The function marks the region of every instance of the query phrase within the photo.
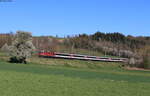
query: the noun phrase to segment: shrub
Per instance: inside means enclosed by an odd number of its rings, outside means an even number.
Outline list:
[[[32,43],[32,37],[31,33],[28,32],[18,31],[15,36],[15,39],[12,43],[12,44],[9,49],[9,53],[11,57],[10,58],[10,62],[17,63],[26,63],[26,58],[30,57],[33,50],[34,48],[35,50],[35,48]]]
[[[7,43],[6,43],[2,46],[1,51],[6,52],[9,50],[9,47]]]
[[[139,53],[143,60],[142,59],[141,67],[146,68],[150,68],[150,46],[146,46],[140,50]]]

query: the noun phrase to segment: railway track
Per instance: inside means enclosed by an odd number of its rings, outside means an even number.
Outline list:
[[[54,52],[41,52],[37,55],[39,55],[39,57],[50,58],[55,58],[70,59],[85,60],[97,61],[112,62],[126,62],[127,58],[116,58],[106,57],[92,56],[87,55],[75,54],[64,53]]]

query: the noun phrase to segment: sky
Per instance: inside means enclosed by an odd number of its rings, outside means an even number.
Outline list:
[[[96,32],[96,31],[107,32],[120,32],[126,35],[141,36],[150,36],[150,0],[12,0],[12,2],[1,2],[5,0],[0,0],[0,33],[15,32],[18,30],[21,30],[31,32],[35,36],[43,36],[48,35],[57,36],[55,35],[62,37],[69,35],[83,34],[84,33],[88,34],[92,34]]]

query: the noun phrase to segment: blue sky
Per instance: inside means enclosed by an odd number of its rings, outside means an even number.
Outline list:
[[[84,33],[91,34],[95,33],[98,30],[104,32],[120,32],[126,35],[143,36],[150,36],[150,0],[12,0],[15,2],[0,2],[0,33],[4,33],[12,31],[14,32],[17,30],[21,30],[28,31],[33,33],[33,35],[51,35],[56,36],[54,35],[62,36],[80,34]]]

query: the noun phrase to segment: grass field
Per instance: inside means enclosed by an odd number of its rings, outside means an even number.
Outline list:
[[[0,96],[149,96],[150,94],[150,72],[148,71],[131,71],[123,69],[119,67],[120,63],[111,63],[99,62],[87,61],[71,60],[51,59],[47,59],[46,58],[46,62],[42,63],[41,64],[42,60],[45,61],[45,59],[41,58],[35,57],[32,58],[31,63],[24,65],[26,64],[11,64],[5,61],[6,58],[4,54],[0,54],[0,92]],[[2,56],[3,58],[2,60],[1,58]]]

